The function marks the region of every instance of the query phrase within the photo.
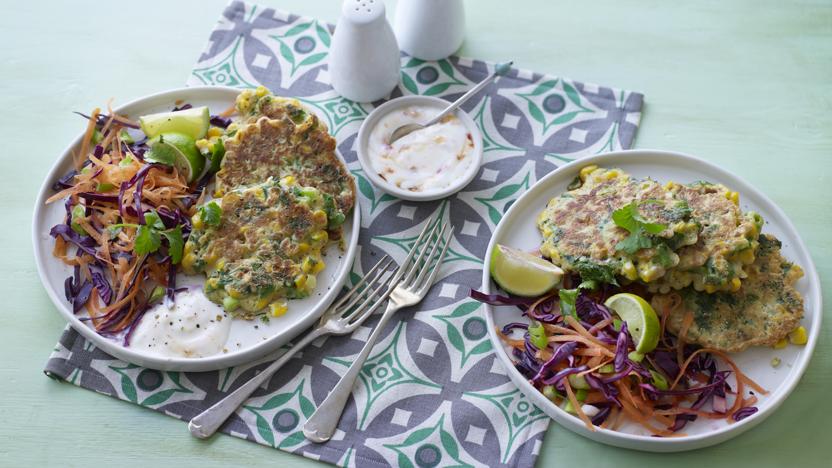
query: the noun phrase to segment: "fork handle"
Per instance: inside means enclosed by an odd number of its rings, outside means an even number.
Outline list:
[[[199,438],[207,438],[214,434],[217,430],[250,396],[255,390],[269,380],[273,374],[292,358],[295,354],[317,338],[328,333],[319,328],[315,328],[262,371],[221,400],[192,419],[189,423],[188,428],[192,435]]]
[[[353,388],[366,360],[390,318],[400,307],[389,301],[384,313],[357,357],[329,394],[303,426],[304,436],[309,440],[316,443],[322,443],[328,441],[334,433]]]

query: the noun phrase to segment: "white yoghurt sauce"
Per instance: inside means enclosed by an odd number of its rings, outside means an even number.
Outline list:
[[[402,107],[386,114],[379,119],[369,136],[367,144],[368,157],[375,172],[389,183],[401,189],[414,192],[424,192],[444,189],[463,178],[473,162],[473,154],[474,144],[470,133],[464,123],[455,116],[451,115],[434,125],[413,132],[389,145],[391,134],[399,127],[411,123],[424,123],[442,110],[435,107],[414,105]]]
[[[182,357],[195,358],[212,356],[221,352],[225,347],[231,327],[232,319],[222,308],[208,299],[201,289],[192,288],[176,294],[175,303],[170,309],[162,303],[156,305],[147,311],[138,324],[130,340],[130,347],[165,357]]]

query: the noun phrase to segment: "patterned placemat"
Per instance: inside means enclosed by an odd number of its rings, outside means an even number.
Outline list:
[[[475,180],[462,192],[441,202],[407,203],[375,190],[362,172],[353,147],[360,122],[375,106],[351,102],[338,96],[330,87],[326,64],[333,26],[309,18],[235,1],[226,8],[187,84],[214,84],[245,88],[263,84],[279,95],[294,96],[326,116],[327,124],[358,183],[362,216],[359,245],[351,282],[385,252],[401,261],[425,221],[436,212],[457,228],[438,282],[421,305],[399,314],[372,352],[333,440],[321,445],[306,442],[299,429],[356,356],[375,322],[370,321],[353,335],[317,342],[292,360],[221,429],[228,434],[342,466],[532,466],[537,456],[549,419],[518,392],[494,354],[478,304],[467,298],[470,287],[479,287],[483,257],[492,230],[513,201],[545,174],[576,157],[630,147],[639,123],[643,95],[517,69],[462,106],[478,123],[484,136],[484,163]],[[160,372],[122,362],[102,352],[71,329],[66,329],[46,366],[47,375],[161,412],[186,421],[227,394],[265,365],[261,362],[213,372],[197,373]],[[493,70],[492,63],[458,57],[431,63],[403,56],[401,83],[392,95],[425,94],[453,100]]]

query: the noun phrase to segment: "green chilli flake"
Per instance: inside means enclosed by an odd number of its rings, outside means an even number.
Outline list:
[[[548,341],[545,330],[544,326],[541,322],[534,321],[528,328],[529,335],[529,339],[532,344],[539,349],[545,349],[548,345]]]
[[[77,233],[81,235],[87,235],[87,233],[84,229],[79,223],[81,219],[85,218],[86,214],[86,208],[82,205],[78,204],[73,207],[71,211],[71,229]]]
[[[561,313],[565,316],[569,315],[577,318],[577,313],[575,303],[580,290],[578,287],[574,289],[560,289],[558,292],[560,300]]]

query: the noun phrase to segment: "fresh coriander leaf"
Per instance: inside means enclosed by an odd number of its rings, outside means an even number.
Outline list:
[[[164,230],[165,226],[163,222],[158,214],[155,210],[150,210],[144,214],[145,224],[149,227],[156,230]]]
[[[664,225],[659,223],[651,223],[640,216],[638,209],[638,205],[634,199],[630,204],[618,209],[613,212],[612,217],[616,225],[628,231],[630,235],[615,246],[616,250],[622,250],[630,254],[634,254],[640,249],[652,247],[652,241],[647,234],[657,234],[668,228]]]
[[[638,209],[635,201],[631,201],[631,203],[612,212],[612,218],[615,224],[631,233],[636,232],[638,229],[640,223],[636,220],[636,216],[638,216]]]
[[[651,234],[658,234],[667,229],[666,225],[658,223],[648,223],[642,222],[641,226],[643,230]]]
[[[618,250],[622,250],[627,253],[632,255],[639,251],[638,250],[652,247],[652,242],[650,238],[646,236],[643,230],[638,230],[616,244],[615,249]]]
[[[579,287],[574,289],[560,289],[559,293],[561,312],[564,315],[570,315],[577,318],[577,313],[575,305],[577,297],[579,293]]]
[[[221,221],[222,209],[216,202],[213,201],[201,206],[198,210],[200,217],[204,224],[215,226],[219,226]]]
[[[575,263],[575,268],[581,276],[582,281],[596,281],[597,283],[610,284],[618,286],[618,283],[615,277],[613,265],[602,265],[586,261],[579,261]]]
[[[157,230],[153,229],[147,225],[140,225],[137,230],[136,239],[135,237],[134,246],[135,252],[141,255],[148,254],[157,251],[161,244],[161,235]]]
[[[593,290],[595,290],[598,286],[598,282],[595,280],[584,280],[586,281],[582,281],[578,286],[578,289]]]
[[[656,248],[656,257],[659,264],[663,267],[667,268],[673,266],[673,261],[672,252],[670,248],[665,244],[661,243]]]
[[[177,264],[182,260],[184,244],[182,233],[181,225],[177,225],[176,227],[165,231],[161,231],[161,234],[167,239],[169,247],[169,254],[173,264]]]

